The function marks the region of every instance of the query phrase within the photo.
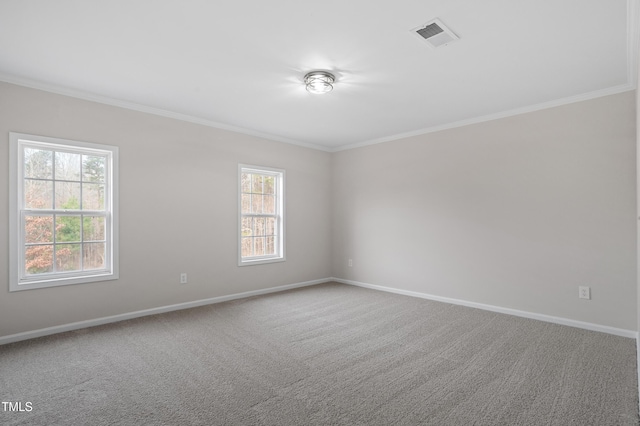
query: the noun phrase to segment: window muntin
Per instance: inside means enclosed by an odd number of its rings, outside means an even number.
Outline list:
[[[239,265],[257,264],[284,260],[284,205],[283,201],[284,175],[283,170],[262,167],[239,165],[239,172]]]
[[[108,146],[29,135],[10,133],[12,155],[11,182],[11,276],[10,291],[105,280],[117,278],[117,223],[116,212],[117,178],[117,148]]]

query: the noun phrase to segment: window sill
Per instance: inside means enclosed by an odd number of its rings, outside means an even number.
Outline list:
[[[264,264],[273,263],[284,262],[286,259],[283,257],[279,257],[275,258],[260,258],[253,260],[241,260],[238,264],[238,266],[248,266]]]
[[[24,280],[20,282],[12,281],[10,285],[10,292],[52,287],[80,284],[95,282],[114,280],[118,279],[119,277],[117,273],[106,272],[96,273],[97,274],[72,277],[51,278],[39,280],[36,279],[32,280]]]

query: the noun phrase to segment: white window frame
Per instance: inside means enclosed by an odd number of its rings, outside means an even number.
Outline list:
[[[9,216],[10,222],[9,291],[17,291],[85,283],[119,279],[118,232],[118,147],[112,146],[19,133],[10,132],[10,142],[9,181],[10,185]],[[25,273],[25,237],[24,216],[29,212],[35,213],[58,214],[62,212],[73,215],[85,214],[89,211],[70,211],[51,209],[38,210],[24,208],[24,151],[25,147],[45,148],[59,151],[101,155],[106,157],[105,172],[105,211],[99,213],[105,217],[105,246],[105,269],[68,272],[56,272],[30,275]]]
[[[238,266],[244,266],[255,265],[286,261],[285,243],[285,170],[269,167],[240,164],[238,166],[238,229],[237,233],[238,251]],[[244,173],[252,173],[272,176],[276,177],[276,211],[275,215],[264,215],[242,214],[242,194],[241,175]],[[255,216],[276,217],[276,226],[277,240],[275,241],[276,249],[276,255],[271,255],[244,257],[242,255],[242,218],[248,216],[257,217]]]

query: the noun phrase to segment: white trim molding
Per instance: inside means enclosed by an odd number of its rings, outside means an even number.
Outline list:
[[[0,81],[20,86],[88,101],[154,115],[223,130],[229,131],[263,139],[280,142],[326,152],[330,151],[327,147],[311,143],[306,143],[272,134],[262,132],[243,127],[234,126],[192,115],[180,113],[132,102],[96,94],[81,90],[69,88],[62,86],[30,79],[0,72]]]
[[[516,316],[531,319],[557,324],[610,334],[618,336],[637,339],[639,334],[635,331],[617,328],[559,317],[507,308],[479,303],[458,299],[444,297],[418,292],[399,289],[338,278],[332,278],[331,280],[336,282],[370,289],[414,297],[463,306]]]
[[[225,124],[202,118],[120,100],[30,80],[0,73],[0,81],[15,85],[98,103],[122,108],[168,118],[247,135],[254,137],[331,153],[401,140],[408,138],[500,119],[551,108],[635,90],[636,86],[636,79],[631,80],[624,84],[590,92],[519,108],[501,111],[495,113],[463,120],[436,125],[404,133],[394,134],[379,138],[334,146],[327,146],[310,143],[301,142],[276,135],[260,132],[249,129]],[[628,59],[628,74],[637,68],[637,54]]]
[[[12,343],[55,334],[117,322],[141,317],[186,309],[283,291],[325,283],[333,282],[413,297],[474,308],[557,324],[563,325],[635,339],[638,350],[638,365],[640,365],[640,333],[635,331],[606,326],[558,317],[473,302],[423,293],[399,289],[338,278],[331,277],[268,288],[165,306],[122,314],[66,324],[4,336],[0,336],[0,345]]]
[[[640,395],[640,332],[639,332],[637,333],[636,334],[636,348],[637,360],[636,369],[637,375],[638,391]],[[640,400],[639,398],[638,404],[639,414],[640,412]]]
[[[0,345],[12,343],[74,330],[82,329],[136,318],[208,305],[215,304],[238,299],[278,292],[329,282],[333,279],[325,278],[315,280],[296,283],[263,289],[210,298],[154,308],[122,314],[66,324],[4,336],[0,336]]]
[[[513,109],[500,111],[493,114],[475,117],[459,121],[446,123],[416,130],[414,131],[392,135],[367,141],[339,146],[330,150],[330,152],[336,152],[396,141],[409,138],[428,134],[496,120],[552,108],[603,97],[622,93],[634,90],[635,86],[630,81],[629,83],[604,89],[541,103]]]
[[[9,166],[9,218],[10,222],[9,287],[10,292],[57,286],[114,280],[119,278],[119,224],[118,203],[119,147],[109,145],[13,132],[9,132],[10,161]],[[56,264],[57,248],[72,244],[78,247],[81,262],[72,265],[71,272]],[[34,150],[40,154],[49,153],[51,160],[43,169],[44,175],[28,175],[26,150]],[[36,256],[35,258],[51,262],[40,271],[31,272],[27,265],[28,247],[50,247],[51,258]],[[28,242],[28,218],[42,217],[50,220],[49,228],[50,234]],[[77,193],[71,192],[78,203],[76,207],[63,207],[54,201],[58,192],[54,185],[62,184],[77,185]],[[58,154],[68,154],[76,157],[76,175],[58,177],[55,173]],[[72,241],[58,239],[58,219],[65,216],[77,219],[77,233]],[[103,245],[102,262],[88,267],[84,266],[83,256],[84,248],[96,243]],[[86,178],[80,171],[80,162],[84,171],[86,158],[102,159],[100,179],[96,181]],[[92,239],[86,239],[84,219],[99,218],[104,222],[102,236]],[[102,188],[102,203],[84,205],[83,189],[86,185],[95,185]],[[27,202],[26,185],[28,181],[51,186],[36,190],[32,194],[36,201],[40,201],[42,205],[31,205]],[[52,197],[45,196],[49,190]],[[98,229],[100,224],[91,224]]]
[[[256,166],[244,164],[238,164],[238,232],[237,236],[238,250],[238,266],[247,266],[286,261],[285,240],[285,203],[286,171],[282,169],[262,166]],[[245,174],[251,176],[258,175],[262,179],[272,179],[273,183],[272,193],[264,193],[261,182],[259,192],[254,191],[253,177],[249,178],[249,192],[246,192],[241,178]],[[254,211],[253,196],[262,201],[258,204],[264,203],[264,197],[274,197],[273,212],[263,212],[264,206],[260,207],[258,212]],[[255,238],[260,238],[263,242],[263,254],[254,255],[254,246]],[[251,241],[251,254],[243,257],[243,241],[246,237]],[[252,223],[251,230],[247,236],[243,235],[243,222],[246,218]],[[265,254],[269,245],[265,242],[269,237],[273,239],[273,253]],[[268,234],[266,222],[270,219],[274,221],[273,234]],[[261,232],[258,236],[256,230],[258,227],[255,222],[262,220],[264,225]],[[248,211],[244,210],[243,196],[248,196]]]

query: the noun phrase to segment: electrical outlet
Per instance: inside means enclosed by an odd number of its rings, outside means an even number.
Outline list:
[[[579,298],[588,300],[591,298],[590,295],[590,287],[586,286],[579,286]]]
[[[352,259],[348,259],[348,266],[351,267],[353,266],[353,261]]]
[[[187,273],[181,273],[180,276],[180,283],[182,284],[186,284],[187,282]]]

